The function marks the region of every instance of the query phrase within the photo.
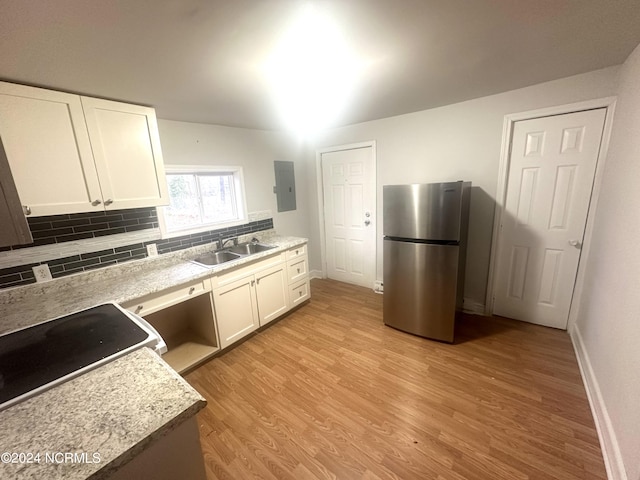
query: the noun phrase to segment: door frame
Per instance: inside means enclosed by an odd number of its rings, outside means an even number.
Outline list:
[[[376,140],[367,141],[334,146],[320,148],[316,150],[316,167],[317,189],[318,213],[320,240],[321,266],[322,278],[327,278],[326,245],[325,217],[324,212],[324,188],[322,166],[322,154],[360,148],[371,147],[373,158],[372,185],[372,191],[374,196],[372,204],[373,211],[371,213],[375,223],[374,252],[374,285],[377,280],[377,249],[378,251],[377,242],[378,223],[377,214],[377,159]],[[370,288],[374,288],[373,284]]]
[[[584,282],[585,272],[584,266],[589,256],[593,226],[611,134],[617,96],[612,96],[591,100],[505,115],[503,125],[502,141],[498,173],[495,210],[485,305],[485,315],[492,315],[494,306],[494,293],[497,279],[495,273],[500,251],[500,226],[507,193],[507,186],[513,132],[516,122],[549,116],[560,115],[602,108],[606,108],[606,113],[601,145],[598,155],[585,226],[583,242],[568,316],[567,331],[571,331],[579,312],[579,306]]]

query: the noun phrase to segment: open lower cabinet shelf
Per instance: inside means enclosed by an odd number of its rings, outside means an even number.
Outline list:
[[[184,330],[174,337],[164,340],[167,344],[168,350],[162,357],[172,368],[181,373],[209,358],[220,350],[217,346],[210,345],[207,340],[190,330]]]
[[[180,374],[213,356],[220,350],[217,340],[213,310],[210,293],[206,293],[158,311],[145,316],[146,320],[154,327],[163,338],[169,350],[161,357]]]

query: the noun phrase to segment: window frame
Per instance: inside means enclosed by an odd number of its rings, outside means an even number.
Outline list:
[[[178,230],[170,231],[167,228],[167,224],[165,218],[165,206],[158,207],[158,222],[162,239],[172,238],[235,226],[246,224],[248,222],[248,218],[243,170],[242,166],[222,166],[200,165],[165,165],[165,176],[173,174],[209,175],[219,173],[233,174],[234,189],[236,208],[238,218],[234,220],[203,224]]]

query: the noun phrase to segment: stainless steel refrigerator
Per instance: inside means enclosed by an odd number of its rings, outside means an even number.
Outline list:
[[[386,325],[417,335],[446,342],[453,342],[456,310],[462,307],[469,205],[471,182],[444,183],[383,186],[383,227],[384,239],[383,262],[384,278],[383,317]]]

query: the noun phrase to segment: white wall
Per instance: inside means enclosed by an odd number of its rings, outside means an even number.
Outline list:
[[[377,278],[382,280],[382,184],[431,182],[464,180],[473,182],[472,202],[465,288],[465,297],[473,303],[484,305],[489,262],[493,220],[504,115],[508,114],[614,95],[616,89],[619,66],[605,69],[448,106],[354,125],[329,131],[315,141],[309,154],[309,162],[315,163],[315,148],[373,140],[377,141]],[[310,195],[312,237],[319,238],[317,195],[315,169],[309,169]],[[320,253],[317,241],[310,249],[311,268],[321,269]]]
[[[238,165],[243,167],[248,212],[272,210],[275,230],[281,234],[308,237],[308,203],[305,189],[307,174],[307,165],[304,161],[297,144],[284,134],[272,132],[166,120],[158,119],[159,129],[165,165]],[[297,211],[278,213],[276,199],[273,189],[275,183],[274,160],[294,161],[297,196]]]
[[[605,448],[612,447],[611,455],[615,456],[616,441],[627,479],[640,480],[640,250],[637,243],[640,238],[640,48],[639,45],[621,68],[619,90],[611,140],[596,213],[589,259],[586,264],[584,288],[575,328],[587,368],[587,380],[596,394],[598,389],[602,400],[600,421],[605,435]],[[607,432],[607,415],[612,429]],[[623,473],[611,478],[625,478]]]

